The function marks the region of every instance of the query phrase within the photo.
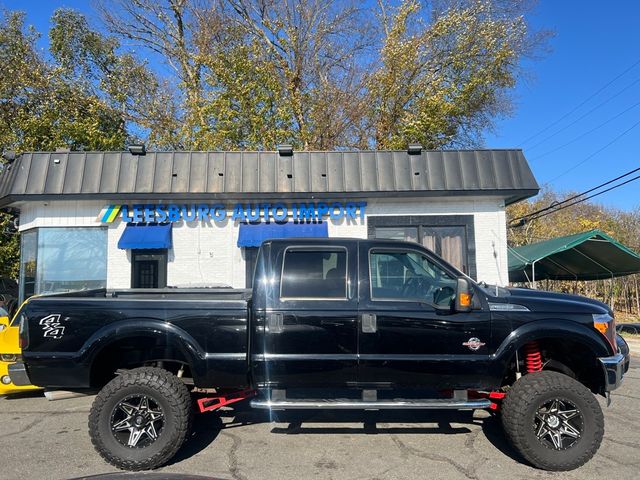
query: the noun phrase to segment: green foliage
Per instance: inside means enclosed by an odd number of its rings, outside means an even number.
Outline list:
[[[19,236],[14,227],[12,216],[4,212],[0,212],[0,276],[17,279],[19,271]]]
[[[38,35],[31,29],[25,29],[23,15],[15,12],[5,15],[0,21],[0,62],[8,69],[0,78],[0,135],[0,150],[53,150],[57,148],[109,150],[123,148],[125,139],[124,124],[120,114],[102,99],[90,93],[82,83],[70,80],[63,73],[64,67],[47,63],[35,45]]]
[[[370,76],[368,83],[369,89],[371,126],[377,149],[404,149],[408,143],[417,142],[428,148],[439,148],[450,145],[468,145],[480,138],[482,130],[491,125],[491,120],[501,108],[502,93],[515,85],[516,77],[515,65],[522,53],[527,30],[522,16],[510,17],[500,15],[489,1],[474,1],[462,6],[456,5],[434,16],[430,23],[425,23],[420,15],[421,5],[417,0],[404,0],[391,17],[383,19],[386,33],[381,53],[381,67]]]

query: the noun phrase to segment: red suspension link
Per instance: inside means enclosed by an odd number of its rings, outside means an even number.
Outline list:
[[[531,341],[524,346],[525,360],[525,364],[527,372],[530,373],[541,371],[543,366],[542,357],[538,341]]]

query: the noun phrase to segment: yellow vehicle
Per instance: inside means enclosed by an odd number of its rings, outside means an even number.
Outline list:
[[[18,333],[19,329],[17,325],[13,326],[10,325],[10,320],[3,310],[0,310],[0,334],[0,395],[40,389],[40,387],[30,385],[24,386],[15,386],[11,381],[8,375],[8,366],[13,363],[19,360],[21,356],[21,350],[19,344],[19,337]]]

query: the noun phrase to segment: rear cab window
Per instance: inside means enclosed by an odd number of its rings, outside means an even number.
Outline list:
[[[289,247],[285,250],[281,276],[280,296],[281,300],[293,299],[300,300],[306,299],[347,300],[348,289],[347,249],[343,247]]]

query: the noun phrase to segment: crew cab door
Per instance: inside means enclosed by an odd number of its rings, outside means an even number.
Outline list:
[[[422,249],[375,247],[363,242],[360,247],[359,374],[359,383],[373,387],[392,386],[454,388],[458,386],[468,388],[482,383],[487,371],[490,343],[490,313],[479,308],[466,313],[454,312],[451,306],[456,294],[456,277]]]
[[[256,379],[259,386],[274,388],[317,387],[341,387],[357,382],[357,284],[357,248],[355,242],[315,245],[311,242],[298,244],[280,244],[273,241],[271,262],[279,269],[273,272],[275,288],[265,310],[256,313],[261,333],[255,337],[259,343],[253,345]]]

